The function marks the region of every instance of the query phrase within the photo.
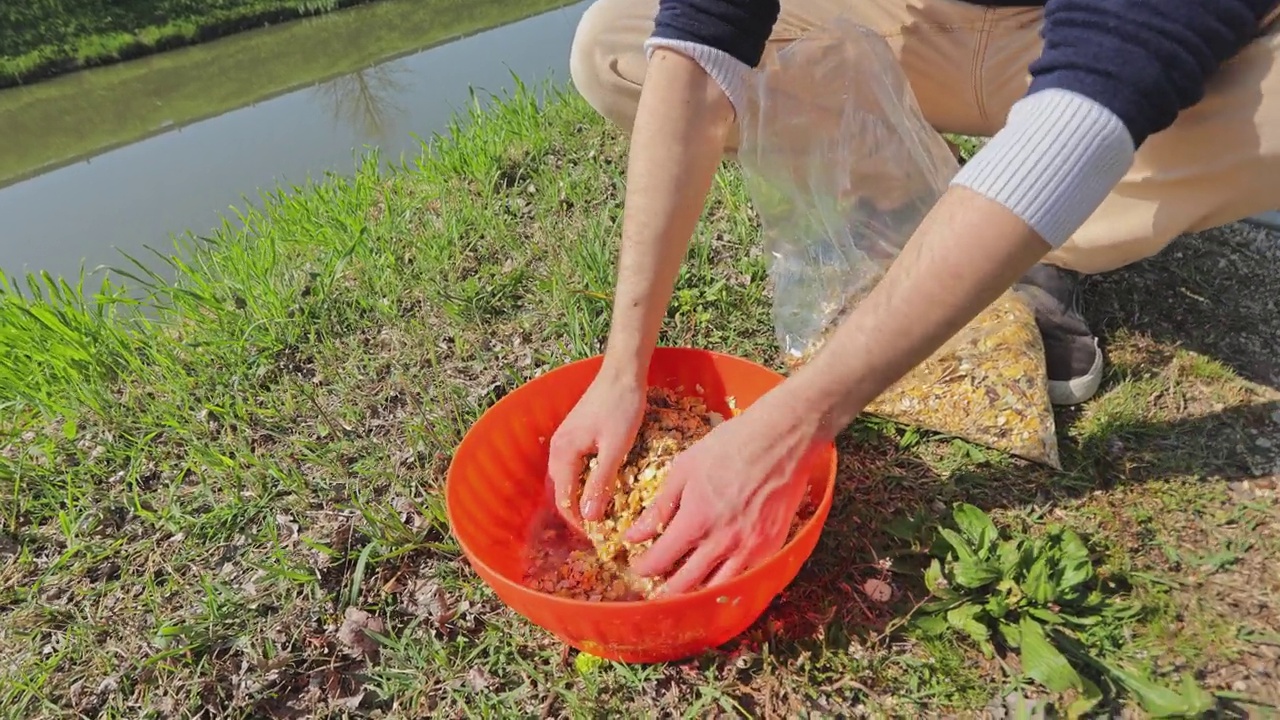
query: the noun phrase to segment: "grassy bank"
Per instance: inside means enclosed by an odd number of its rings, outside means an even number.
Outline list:
[[[514,22],[565,5],[567,0],[382,0],[357,10],[332,14],[317,22],[285,23],[262,32],[245,33],[214,43],[76,75],[55,83],[38,83],[19,92],[0,94],[0,136],[25,138],[23,143],[10,144],[0,156],[0,186],[59,166],[295,90],[360,71],[374,88],[396,89],[396,76],[370,67],[459,37]],[[360,93],[376,110],[379,92]],[[334,102],[334,113],[342,106]]]
[[[1011,537],[1039,536],[1048,522],[1079,531],[1116,612],[1087,616],[1092,624],[1074,634],[1097,666],[1075,662],[1106,696],[1096,709],[1116,713],[1154,704],[1106,668],[1171,687],[1193,677],[1228,712],[1280,703],[1280,581],[1275,439],[1280,420],[1275,257],[1254,237],[1233,228],[1181,244],[1157,262],[1094,281],[1089,308],[1096,326],[1107,331],[1112,368],[1099,398],[1060,420],[1066,472],[1053,474],[968,446],[864,421],[842,439],[840,492],[820,546],[793,586],[743,638],[694,662],[630,668],[574,655],[503,608],[466,567],[443,519],[439,491],[450,454],[470,422],[502,394],[546,368],[599,351],[606,324],[625,163],[623,140],[573,95],[545,109],[523,95],[473,120],[413,171],[380,175],[372,162],[355,177],[276,201],[178,268],[176,286],[158,289],[166,306],[146,324],[111,302],[86,306],[75,289],[0,297],[0,522],[0,705],[14,717],[217,717],[538,715],[703,716],[974,715],[989,705],[1011,718],[1020,697],[1068,704],[1082,693],[1044,691],[1046,673],[1015,650],[988,655],[965,633],[932,634],[910,616],[927,594],[922,549],[957,500],[980,506]],[[742,185],[726,168],[679,281],[661,340],[773,358],[764,266]]]
[[[90,66],[113,62],[210,39],[257,26],[331,11],[371,0],[125,0],[117,3],[103,0],[47,0],[43,2],[6,2],[0,10],[0,88]]]

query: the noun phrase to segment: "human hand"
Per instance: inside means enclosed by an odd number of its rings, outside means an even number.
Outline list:
[[[819,436],[819,423],[813,415],[775,389],[738,417],[725,421],[674,459],[656,499],[624,535],[626,542],[641,543],[662,533],[650,548],[631,563],[631,570],[641,576],[660,576],[669,573],[687,553],[689,559],[665,581],[662,594],[675,594],[724,582],[748,570],[782,547],[807,488],[807,475],[801,471],[825,437]]]
[[[601,520],[614,492],[619,469],[632,445],[642,420],[645,407],[645,388],[630,378],[622,379],[602,370],[551,438],[548,466],[548,478],[554,490],[555,503],[559,512],[570,525],[581,530],[583,519],[594,521]],[[585,484],[580,483],[584,457],[596,453],[596,465],[589,475]]]

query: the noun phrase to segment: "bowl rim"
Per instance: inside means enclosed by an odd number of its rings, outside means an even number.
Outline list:
[[[513,396],[535,381],[571,367],[602,361],[603,355],[598,354],[563,364],[527,381],[501,398],[482,413],[467,431],[455,449],[445,479],[445,510],[452,534],[469,562],[479,566],[495,581],[511,589],[545,599],[566,608],[607,608],[624,610],[678,605],[713,596],[724,595],[723,589],[727,584],[752,578],[779,559],[801,536],[810,532],[814,523],[824,524],[833,502],[838,470],[839,454],[834,441],[823,444],[822,450],[830,455],[824,471],[825,479],[823,494],[814,512],[801,526],[788,542],[756,565],[719,585],[701,588],[689,592],[643,600],[615,601],[596,601],[568,598],[537,590],[514,580],[497,571],[474,552],[456,530],[453,509],[454,504],[456,465],[460,451],[472,436],[472,430],[484,416],[497,410]],[[654,352],[703,354],[751,364],[784,380],[786,376],[762,364],[748,358],[721,352],[686,346],[656,346]]]

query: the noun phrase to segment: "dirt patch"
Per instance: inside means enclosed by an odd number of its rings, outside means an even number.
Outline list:
[[[1178,239],[1161,254],[1123,270],[1089,278],[1085,311],[1097,330],[1109,335],[1120,329],[1145,334],[1161,346],[1186,349],[1219,360],[1247,380],[1274,389],[1280,389],[1280,233],[1240,222]]]

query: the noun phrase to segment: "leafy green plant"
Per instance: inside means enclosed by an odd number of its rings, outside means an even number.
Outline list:
[[[935,599],[924,605],[912,624],[930,635],[957,632],[973,640],[989,658],[999,650],[1018,653],[1023,674],[1051,691],[1073,695],[1067,707],[1068,717],[1079,717],[1093,708],[1104,696],[1099,686],[1079,671],[1082,666],[1092,667],[1099,677],[1123,688],[1149,713],[1156,717],[1199,716],[1214,705],[1214,698],[1186,677],[1180,692],[1163,687],[1132,668],[1104,658],[1089,645],[1090,630],[1135,619],[1142,610],[1140,604],[1118,597],[1113,584],[1104,581],[1096,571],[1086,544],[1073,530],[1059,525],[1050,526],[1042,537],[1003,537],[988,515],[974,506],[961,503],[952,508],[953,527],[939,526],[932,548],[933,558],[925,574],[925,584]]]

